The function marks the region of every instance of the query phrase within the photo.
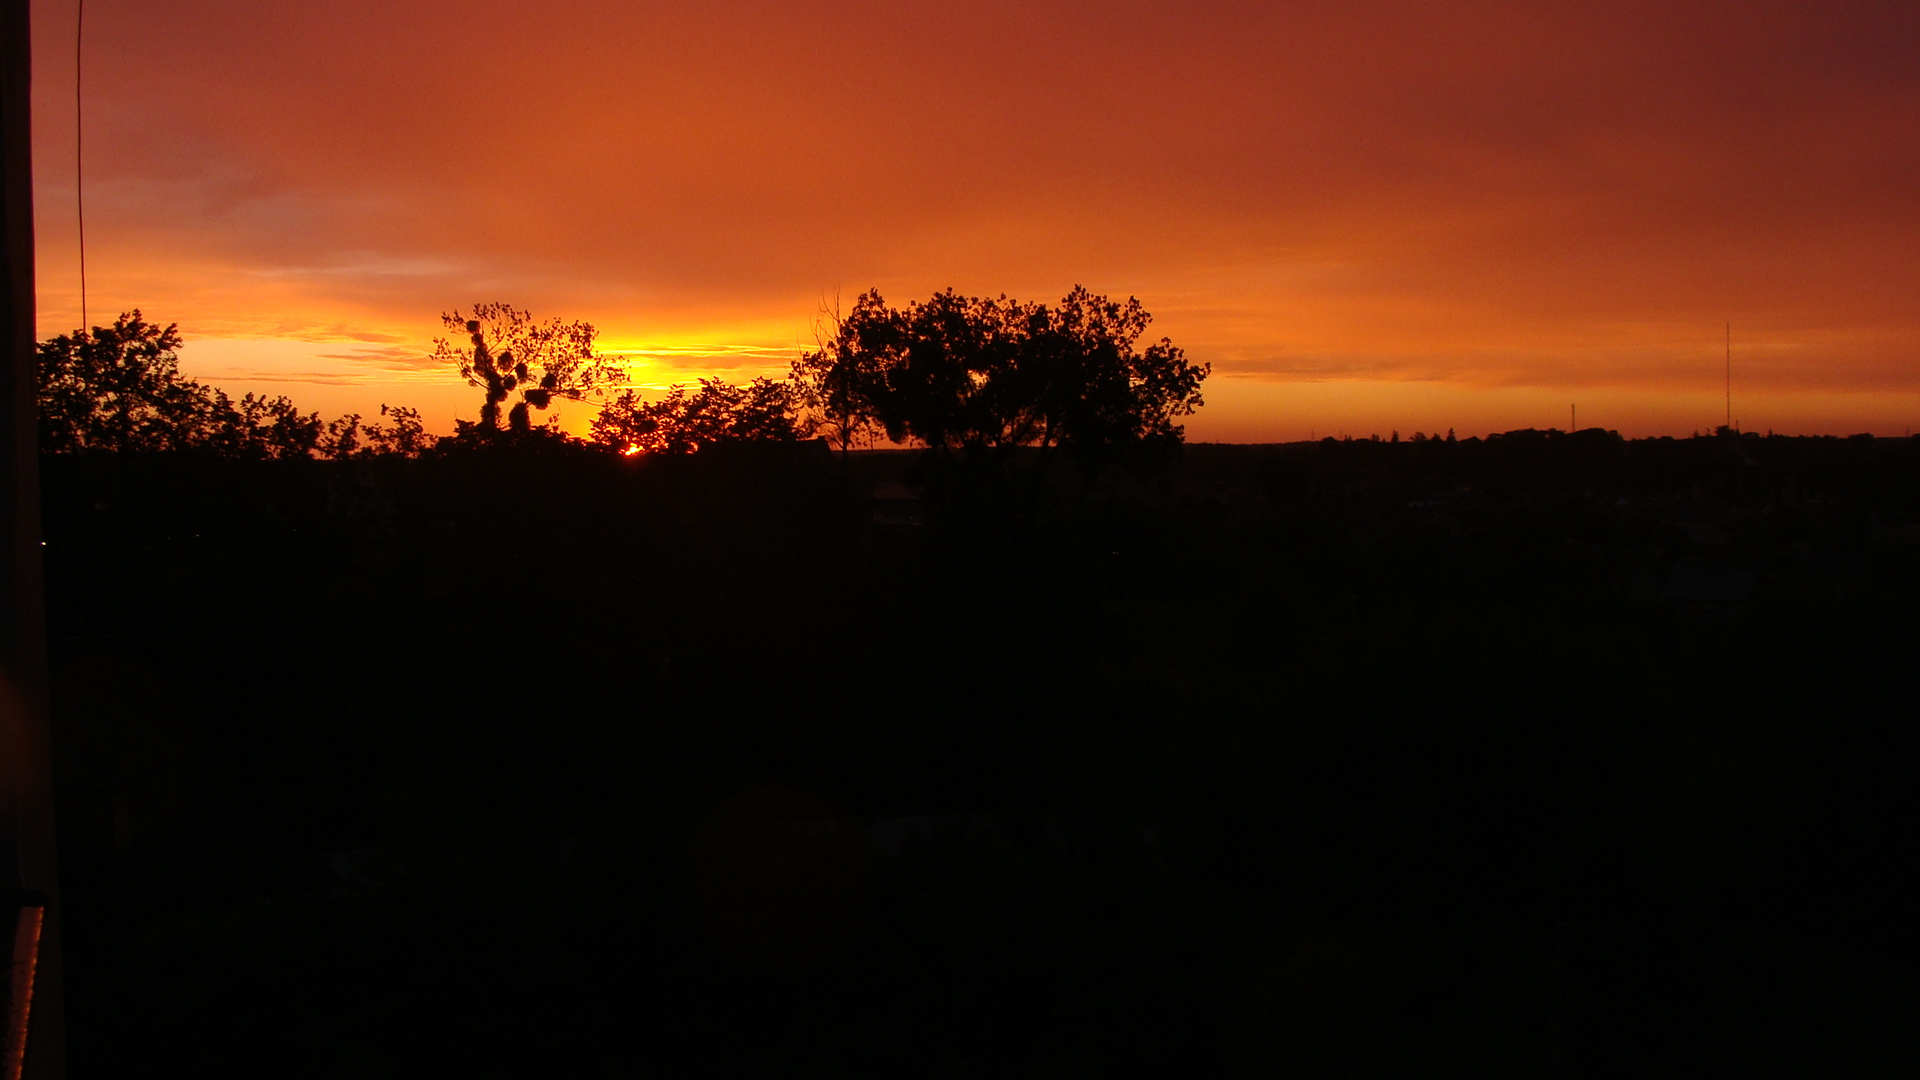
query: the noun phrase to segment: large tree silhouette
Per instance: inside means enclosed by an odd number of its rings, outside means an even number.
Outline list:
[[[530,312],[497,302],[474,305],[471,315],[458,309],[441,317],[449,332],[466,334],[468,344],[456,345],[446,339],[435,339],[434,359],[457,368],[468,383],[486,391],[478,427],[487,432],[500,430],[500,406],[517,392],[520,399],[508,410],[507,427],[515,433],[531,430],[531,409],[547,409],[556,397],[581,400],[621,378],[621,368],[614,362],[593,352],[597,331],[589,322],[554,319],[536,323]]]
[[[1180,445],[1184,429],[1175,421],[1203,405],[1200,387],[1211,369],[1188,362],[1182,350],[1165,339],[1141,349],[1136,346],[1152,319],[1135,298],[1120,303],[1078,287],[1054,305],[961,296],[949,290],[901,309],[890,308],[876,290],[861,295],[824,345],[795,363],[795,373],[809,389],[813,406],[836,430],[843,447],[864,432],[878,430],[895,442],[917,441],[944,457],[1003,457],[1016,448],[1035,448],[1040,468],[1059,451],[1092,470],[1124,459],[1151,460]]]
[[[176,449],[190,442],[206,411],[208,389],[179,373],[177,351],[182,343],[176,323],[163,327],[146,321],[137,310],[121,315],[112,326],[78,330],[43,341],[38,348],[37,391],[41,444],[49,452],[149,450]]]

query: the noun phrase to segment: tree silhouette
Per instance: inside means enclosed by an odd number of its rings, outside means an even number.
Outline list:
[[[436,444],[437,438],[426,433],[418,410],[406,407],[390,406],[383,403],[380,407],[380,414],[391,419],[389,423],[362,424],[360,414],[350,414],[328,423],[320,435],[317,449],[322,456],[337,460],[352,458],[390,455],[416,457]]]
[[[366,437],[366,446],[355,452],[363,454],[392,454],[414,458],[432,446],[437,439],[425,432],[419,412],[415,409],[381,404],[381,414],[389,418],[390,423],[368,425],[362,429]]]
[[[820,341],[820,348],[801,357],[793,363],[790,380],[799,390],[802,402],[831,441],[839,446],[844,464],[854,443],[869,443],[884,427],[875,409],[872,389],[880,384],[879,353],[861,348],[861,335],[848,332],[848,318],[840,312],[837,296],[833,307],[825,313],[833,330]],[[862,305],[872,296],[871,306],[882,306],[877,291],[861,296]]]
[[[177,351],[182,344],[176,323],[163,327],[146,321],[137,309],[119,316],[113,325],[78,330],[43,341],[38,348],[37,393],[42,450],[50,453],[199,450],[233,458],[276,458],[347,455],[356,449],[357,416],[323,423],[317,413],[302,413],[289,398],[246,395],[236,402],[224,392],[179,374]]]
[[[434,359],[455,366],[469,383],[486,391],[479,426],[486,433],[500,430],[500,407],[516,391],[521,398],[508,411],[508,430],[523,433],[531,429],[530,409],[547,409],[556,397],[580,400],[620,378],[621,369],[615,362],[594,353],[595,328],[585,321],[550,320],[536,323],[529,312],[501,303],[475,304],[470,316],[458,309],[441,317],[448,331],[467,334],[467,345],[458,347],[446,339],[435,339]]]
[[[207,412],[208,392],[204,386],[179,374],[177,350],[182,344],[176,323],[162,327],[145,321],[138,309],[118,317],[112,326],[82,329],[47,340],[39,345],[37,394],[42,449],[49,452],[150,450],[177,449],[187,444]]]
[[[1135,298],[1120,304],[1078,286],[1055,306],[960,296],[951,289],[897,311],[875,291],[863,293],[823,346],[794,365],[812,405],[834,428],[843,448],[859,434],[878,429],[894,442],[917,441],[944,457],[1004,457],[1015,448],[1037,448],[1040,469],[1059,450],[1091,470],[1124,458],[1151,459],[1180,444],[1183,430],[1175,421],[1204,404],[1199,389],[1211,368],[1189,363],[1180,349],[1167,340],[1135,348],[1151,319]]]
[[[684,454],[715,443],[755,441],[795,441],[804,433],[798,414],[801,392],[795,383],[758,377],[742,387],[717,379],[700,379],[696,391],[676,384],[659,401],[645,402],[632,390],[623,391],[592,421],[591,430],[594,440],[622,452]]]

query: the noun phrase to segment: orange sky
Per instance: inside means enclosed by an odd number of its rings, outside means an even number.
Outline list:
[[[478,396],[425,363],[440,311],[492,299],[598,325],[607,348],[635,352],[637,383],[781,372],[827,300],[877,286],[897,304],[949,286],[970,293],[1056,299],[1075,284],[1142,300],[1163,333],[1215,368],[1189,438],[1248,441],[1353,432],[1566,426],[1568,414],[1633,435],[1687,432],[1721,422],[1724,324],[1734,323],[1734,415],[1746,429],[1901,434],[1920,413],[1920,5],[1900,3],[1398,3],[1038,4],[503,2],[90,0],[85,54],[88,299],[92,322],[131,307],[183,327],[189,372],[331,413],[413,403],[438,427],[478,411]],[[36,164],[41,336],[77,326],[72,0],[35,0]]]

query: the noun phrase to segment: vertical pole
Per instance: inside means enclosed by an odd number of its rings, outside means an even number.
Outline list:
[[[1730,320],[1726,325],[1726,410],[1725,427],[1728,432],[1732,431],[1730,400],[1731,376],[1730,341]]]
[[[48,718],[41,559],[35,388],[35,301],[30,109],[31,75],[31,0],[0,0],[0,211],[5,250],[0,293],[0,465],[0,641],[0,844],[5,846],[0,885],[17,896],[33,894],[36,903],[21,903],[12,935],[16,951],[29,950],[33,976],[23,1074],[31,1080],[57,1080],[65,1071],[59,952],[59,906],[55,857],[51,751]],[[37,917],[36,935],[23,931]]]

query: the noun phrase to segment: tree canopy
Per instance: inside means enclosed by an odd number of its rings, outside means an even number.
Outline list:
[[[113,325],[59,335],[40,344],[38,349],[37,390],[41,444],[47,452],[65,452],[85,450],[148,450],[177,448],[200,428],[209,399],[205,386],[179,375],[177,351],[181,343],[176,324],[163,327],[145,321],[138,310],[120,316]]]
[[[37,403],[41,449],[44,453],[198,451],[240,458],[345,457],[381,453],[417,454],[431,444],[415,409],[380,407],[390,425],[361,425],[358,414],[323,422],[317,413],[302,413],[289,398],[245,395],[236,402],[223,391],[180,374],[177,351],[183,343],[176,323],[163,326],[146,321],[138,309],[120,315],[112,325],[77,330],[41,342],[37,354]]]
[[[876,430],[895,442],[916,441],[943,455],[996,456],[1023,446],[1039,449],[1043,461],[1057,450],[1093,469],[1118,460],[1158,457],[1180,444],[1184,430],[1176,421],[1204,404],[1199,388],[1211,369],[1188,362],[1182,350],[1166,339],[1137,348],[1151,318],[1134,297],[1120,303],[1077,287],[1055,305],[961,296],[950,289],[899,310],[888,306],[877,290],[862,294],[820,348],[795,363],[795,374],[808,389],[809,403],[844,446]]]
[[[683,454],[717,443],[760,441],[795,441],[805,434],[798,412],[800,394],[796,384],[757,377],[743,387],[718,379],[701,379],[695,391],[676,384],[659,400],[647,402],[628,389],[612,400],[591,423],[593,440],[619,452]]]
[[[597,331],[589,322],[554,319],[537,323],[529,312],[499,302],[475,304],[470,314],[457,309],[441,316],[448,331],[467,335],[467,345],[456,345],[446,339],[435,339],[434,359],[457,368],[468,383],[486,391],[478,427],[487,432],[500,430],[500,406],[517,392],[520,398],[508,411],[507,424],[510,431],[525,432],[531,429],[531,409],[546,410],[556,397],[579,400],[618,381],[622,374],[619,364],[594,352]]]

